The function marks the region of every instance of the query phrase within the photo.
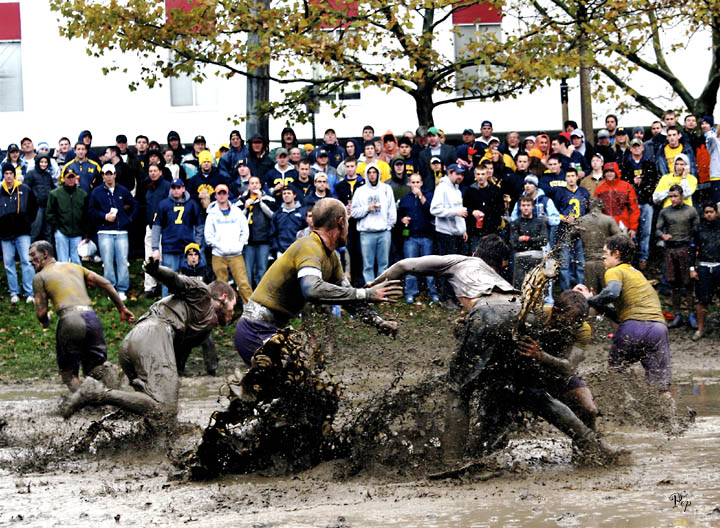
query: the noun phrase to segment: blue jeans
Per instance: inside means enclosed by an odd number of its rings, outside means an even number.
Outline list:
[[[179,271],[181,264],[184,259],[184,255],[179,253],[162,253],[161,265],[169,268],[176,272]],[[162,297],[166,297],[169,293],[167,287],[164,285],[162,285]]]
[[[429,237],[411,236],[404,240],[404,258],[412,258],[429,255],[433,255],[433,239]],[[418,280],[416,276],[408,274],[405,279],[405,295],[413,297],[419,293]],[[437,293],[435,287],[435,280],[433,276],[426,276],[425,278],[428,288],[428,292],[431,297],[436,297]]]
[[[61,231],[57,230],[55,233],[55,243],[57,262],[71,262],[80,265],[81,261],[78,251],[79,244],[82,240],[82,236],[70,237],[65,236]]]
[[[128,257],[129,245],[127,232],[116,234],[98,233],[98,246],[101,258],[103,262],[104,276],[116,288],[118,292],[127,292],[129,285],[129,276]]]
[[[574,241],[571,240],[568,245],[562,248],[560,254],[559,284],[561,291],[569,290],[573,281],[576,284],[584,284],[584,269],[585,261],[583,248],[581,240],[578,239]]]
[[[363,278],[366,283],[372,282],[375,278],[381,274],[387,269],[388,264],[391,240],[391,232],[389,230],[377,232],[360,232],[360,241],[363,264]],[[375,275],[374,267],[377,261],[377,275]]]
[[[652,204],[641,204],[639,207],[641,214],[636,235],[638,248],[637,255],[639,261],[647,261],[649,257],[649,247],[652,229],[653,214],[654,210]]]
[[[32,282],[34,275],[34,270],[29,261],[29,249],[31,242],[31,237],[28,235],[22,235],[10,240],[5,240],[1,241],[3,256],[3,261],[6,273],[9,288],[11,296],[20,294],[15,263],[15,256],[16,250],[19,255],[19,259],[21,264],[22,280],[22,284],[24,295],[29,296],[33,296],[33,289]]]
[[[270,244],[260,244],[258,245],[246,245],[243,249],[243,255],[245,262],[246,271],[250,287],[254,290],[257,286],[266,272],[269,258],[270,248]]]

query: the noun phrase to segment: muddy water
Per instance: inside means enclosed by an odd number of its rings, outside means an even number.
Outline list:
[[[515,440],[506,460],[521,461],[520,468],[484,482],[482,472],[457,479],[433,481],[381,476],[382,470],[340,481],[333,478],[334,463],[327,463],[297,476],[277,477],[259,475],[231,476],[209,483],[190,484],[172,479],[176,471],[166,458],[166,445],[160,440],[113,451],[71,457],[61,451],[68,446],[61,441],[104,413],[93,408],[66,422],[46,412],[60,391],[57,385],[7,386],[0,390],[0,416],[9,422],[3,435],[8,446],[0,451],[0,525],[35,526],[177,526],[181,525],[269,527],[462,526],[633,526],[720,526],[720,380],[712,372],[691,373],[689,382],[676,385],[679,410],[689,406],[698,412],[697,420],[682,436],[672,437],[630,425],[606,430],[605,439],[614,446],[625,446],[633,452],[629,465],[603,470],[579,469],[569,464],[569,444],[550,433],[539,438]],[[215,407],[218,379],[196,378],[183,381],[180,420],[202,427]],[[45,469],[22,474],[9,469],[13,461],[28,454],[53,460]],[[199,427],[172,446],[174,453],[193,446],[199,434]]]

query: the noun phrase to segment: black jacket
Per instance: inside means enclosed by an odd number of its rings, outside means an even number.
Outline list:
[[[420,152],[418,159],[419,171],[423,180],[423,190],[432,192],[435,188],[435,178],[430,166],[430,160],[433,156],[429,146]],[[441,144],[439,157],[445,170],[450,165],[455,163],[457,160],[455,147],[445,144]]]
[[[37,214],[37,202],[33,193],[27,185],[16,183],[13,188],[7,190],[4,180],[0,185],[0,240],[10,240],[22,235],[29,235],[31,230],[31,226]]]
[[[693,234],[693,240],[696,246],[697,252],[696,265],[700,262],[720,262],[720,219],[717,219],[712,222],[702,219],[695,227]]]

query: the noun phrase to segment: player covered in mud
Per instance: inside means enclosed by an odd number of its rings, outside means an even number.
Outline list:
[[[199,346],[218,324],[225,326],[230,323],[236,301],[235,292],[226,282],[216,280],[207,286],[199,277],[187,277],[159,265],[159,260],[151,259],[144,264],[144,271],[169,289],[170,295],[152,305],[123,340],[119,354],[120,364],[136,393],[112,389],[90,378],[85,380],[68,407],[66,417],[87,404],[103,405],[110,404],[153,418],[173,419],[177,416],[179,382],[176,361],[176,348]]]
[[[663,315],[660,301],[657,293],[642,273],[631,265],[635,250],[635,246],[631,239],[624,235],[615,235],[607,239],[604,246],[603,262],[606,269],[605,276],[606,285],[601,292],[594,296],[585,285],[579,285],[574,288],[585,296],[590,306],[619,323],[613,339],[609,354],[609,363],[611,368],[621,369],[632,363],[640,361],[645,370],[647,380],[659,388],[663,397],[671,399],[670,389],[671,383],[671,356],[667,325]]]
[[[114,368],[107,360],[106,344],[101,323],[91,305],[86,286],[93,286],[103,289],[116,306],[122,320],[130,322],[134,321],[134,315],[125,306],[118,293],[108,280],[81,266],[73,263],[56,261],[52,245],[46,241],[37,241],[30,246],[29,257],[36,273],[33,279],[34,295],[37,319],[45,329],[50,325],[50,315],[48,301],[52,301],[58,317],[56,333],[56,355],[62,381],[66,384],[72,393],[77,392],[82,385],[78,374],[81,366],[86,377],[101,380],[111,386],[117,386],[117,379]]]
[[[402,286],[398,280],[376,282],[375,286],[367,288],[353,288],[345,277],[337,250],[345,246],[348,232],[348,218],[345,206],[337,199],[328,198],[318,201],[313,208],[313,230],[311,234],[295,241],[268,270],[244,307],[243,314],[237,324],[234,338],[236,349],[246,364],[250,365],[253,354],[265,340],[274,335],[301,311],[306,302],[341,305],[349,312],[368,324],[375,326],[379,332],[393,336],[397,333],[398,323],[384,320],[369,307],[367,303],[387,301],[402,295]]]
[[[517,291],[481,258],[456,255],[422,257],[402,260],[387,270],[376,281],[400,278],[405,274],[437,274],[447,277],[459,301],[469,312],[459,333],[457,346],[450,363],[448,378],[448,411],[446,417],[446,432],[443,441],[446,459],[450,461],[463,455],[468,435],[469,402],[473,394],[479,393],[480,439],[466,450],[471,454],[487,453],[502,446],[509,426],[519,411],[528,410],[542,417],[569,436],[582,453],[590,459],[604,459],[613,453],[600,443],[592,429],[597,412],[587,385],[577,374],[577,367],[584,358],[584,352],[576,343],[579,334],[589,331],[583,324],[588,306],[577,292],[569,292],[560,296],[547,321],[530,319],[517,331],[518,337],[514,337],[521,304]],[[584,423],[561,399],[574,407],[586,419]]]

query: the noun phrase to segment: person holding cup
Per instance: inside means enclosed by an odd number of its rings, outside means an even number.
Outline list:
[[[463,203],[469,213],[466,219],[467,230],[470,242],[470,248],[474,249],[477,245],[480,238],[486,235],[497,233],[502,223],[502,217],[504,210],[504,203],[502,191],[498,186],[489,184],[487,170],[483,164],[474,168],[475,182],[469,187],[464,196]]]

